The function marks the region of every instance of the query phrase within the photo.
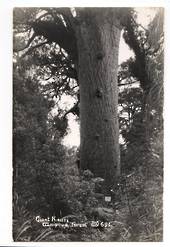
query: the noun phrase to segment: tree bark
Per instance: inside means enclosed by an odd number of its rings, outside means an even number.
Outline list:
[[[77,31],[78,59],[78,73],[80,85],[80,134],[81,138],[80,155],[80,165],[82,169],[88,169],[92,171],[95,176],[99,176],[104,178],[107,184],[112,184],[116,177],[120,175],[120,164],[119,141],[118,110],[117,111],[118,103],[117,70],[118,66],[118,53],[121,28],[119,22],[119,16],[116,10],[110,8],[94,9],[91,8],[79,11],[80,21]]]

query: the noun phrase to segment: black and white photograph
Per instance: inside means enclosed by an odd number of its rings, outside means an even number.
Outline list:
[[[14,241],[46,241],[107,242],[134,242],[162,241],[163,235],[162,203],[163,185],[163,113],[164,29],[164,9],[160,7],[154,8],[118,8],[107,7],[55,8],[50,7],[26,8],[13,8],[13,237]]]
[[[64,7],[46,6],[13,6],[12,11],[12,41],[11,50],[12,106],[11,137],[12,141],[11,184],[11,236],[13,243],[48,242],[163,242],[164,236],[163,218],[164,172],[164,75],[165,35],[165,8],[161,6],[132,7],[124,6],[107,7],[94,6],[74,7],[69,5]]]

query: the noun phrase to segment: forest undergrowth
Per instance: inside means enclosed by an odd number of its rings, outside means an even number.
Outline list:
[[[141,149],[139,153],[135,151],[131,160],[126,157],[129,163],[138,162],[138,169],[132,169],[130,173],[125,170],[116,188],[112,197],[113,198],[111,203],[104,202],[104,196],[101,192],[102,178],[94,178],[93,174],[87,170],[80,174],[77,168],[76,161],[76,155],[75,150],[68,151],[65,161],[62,172],[59,178],[57,176],[58,184],[58,188],[54,188],[55,197],[59,197],[57,202],[62,202],[62,211],[58,215],[59,218],[68,218],[70,222],[80,223],[87,223],[87,227],[62,228],[58,227],[44,227],[35,220],[37,215],[31,212],[27,208],[27,204],[25,207],[16,193],[14,197],[14,237],[15,241],[120,241],[124,242],[131,241],[162,241],[163,230],[162,213],[162,199],[163,189],[162,174],[160,174],[160,165],[162,157],[161,142],[162,144],[162,133],[156,139],[150,148],[150,153]],[[97,221],[101,224],[97,227],[90,227],[93,221]],[[47,216],[43,211],[44,217],[48,217]],[[145,152],[144,156],[141,152]],[[64,211],[65,215],[61,215]],[[65,212],[63,209],[65,205]],[[48,179],[51,180],[50,176]]]

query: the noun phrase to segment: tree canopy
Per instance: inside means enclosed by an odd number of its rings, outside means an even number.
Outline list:
[[[67,148],[62,143],[63,137],[67,135],[69,114],[73,114],[80,120],[80,80],[78,60],[80,56],[77,41],[77,35],[73,26],[80,27],[91,25],[96,28],[94,11],[103,13],[103,9],[65,8],[15,8],[13,23],[14,40],[13,67],[13,181],[13,235],[15,241],[127,241],[162,241],[162,199],[163,159],[163,55],[164,34],[163,30],[164,16],[163,9],[159,8],[154,18],[148,26],[144,27],[138,23],[136,10],[126,8],[113,10],[114,17],[119,16],[121,11],[122,18],[117,18],[118,22],[114,23],[116,30],[122,28],[123,38],[135,55],[119,65],[116,76],[119,93],[116,111],[118,111],[120,148],[121,175],[118,181],[109,187],[112,200],[110,204],[104,201],[103,183],[104,179],[88,169],[82,172],[79,168],[80,159],[79,148]],[[67,217],[72,222],[89,222],[97,220],[106,223],[111,220],[111,227],[105,228],[100,227],[83,229],[56,229],[39,227],[34,219],[37,214],[47,217],[54,215],[60,218]],[[61,105],[62,96],[71,96],[73,102],[71,107]],[[95,57],[95,63],[100,65],[106,58],[101,49]],[[96,102],[100,102],[105,96],[102,89],[95,89]],[[106,8],[106,20],[113,23],[113,19]],[[100,133],[95,133],[96,144],[100,138]],[[90,67],[85,64],[85,69]],[[105,124],[109,121],[105,118]],[[93,43],[94,47],[99,44]]]

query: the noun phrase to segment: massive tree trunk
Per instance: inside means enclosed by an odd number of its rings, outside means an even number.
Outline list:
[[[118,117],[118,93],[117,82],[118,52],[121,29],[119,23],[119,18],[118,11],[110,8],[96,9],[88,9],[80,10],[79,15],[80,21],[77,33],[78,55],[78,73],[80,85],[80,115],[81,125],[80,129],[81,141],[81,145],[80,164],[82,169],[89,169],[97,176],[103,177],[106,181],[106,183],[111,184],[120,173],[119,135]]]

